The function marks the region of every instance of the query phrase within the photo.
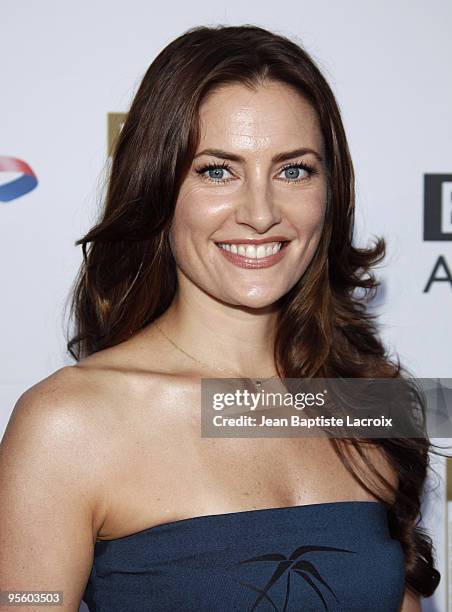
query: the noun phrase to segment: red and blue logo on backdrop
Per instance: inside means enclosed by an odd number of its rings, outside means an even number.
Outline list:
[[[0,180],[2,172],[12,172],[21,174],[22,175],[0,186],[0,202],[8,202],[18,198],[35,189],[38,183],[37,177],[29,165],[21,159],[4,156],[0,156]]]

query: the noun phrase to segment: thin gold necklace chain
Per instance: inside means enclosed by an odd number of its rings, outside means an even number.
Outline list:
[[[174,340],[170,338],[164,330],[155,322],[154,323],[157,328],[174,347],[192,360],[196,362],[204,367],[208,369],[212,368],[220,372],[232,374],[236,377],[243,378],[247,378],[249,377],[244,377],[237,372],[229,369],[221,368],[217,366],[210,365],[198,359],[189,353],[177,344]],[[277,374],[270,377],[263,377],[269,379],[274,378],[278,378]]]

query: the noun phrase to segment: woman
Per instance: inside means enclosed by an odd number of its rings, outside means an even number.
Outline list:
[[[420,597],[431,595],[438,583],[430,540],[418,527],[420,500],[428,464],[427,439],[341,441],[327,438],[200,438],[200,378],[399,377],[402,367],[389,359],[368,314],[353,289],[360,287],[372,292],[378,284],[369,269],[384,257],[384,240],[365,250],[352,246],[354,202],[353,169],[338,107],[328,84],[308,54],[286,38],[255,26],[193,28],[169,44],[150,66],[133,101],[115,149],[105,207],[98,224],[81,239],[84,257],[72,300],[77,332],[67,345],[78,363],[62,368],[27,391],[17,402],[5,436],[2,507],[8,517],[1,534],[10,554],[2,569],[7,588],[63,590],[65,609],[76,610],[82,596],[93,610],[344,610],[420,611]]]

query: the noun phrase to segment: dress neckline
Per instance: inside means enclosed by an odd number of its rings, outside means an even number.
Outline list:
[[[107,539],[96,539],[95,544],[110,543],[121,541],[166,529],[172,526],[181,526],[204,521],[210,522],[220,519],[231,520],[235,520],[234,517],[250,519],[253,517],[264,513],[269,514],[289,513],[302,510],[319,510],[322,508],[347,507],[358,506],[363,509],[386,509],[386,505],[382,502],[378,500],[345,500],[339,501],[323,502],[290,506],[262,508],[232,512],[201,515],[176,520],[162,523],[142,529],[136,532],[115,538]]]

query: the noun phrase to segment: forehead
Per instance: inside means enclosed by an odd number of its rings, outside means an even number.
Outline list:
[[[199,148],[220,145],[251,152],[303,146],[315,148],[320,152],[323,141],[317,113],[308,101],[292,87],[276,81],[269,81],[252,89],[238,83],[223,85],[208,94],[201,104],[199,113],[200,127],[200,139]]]

